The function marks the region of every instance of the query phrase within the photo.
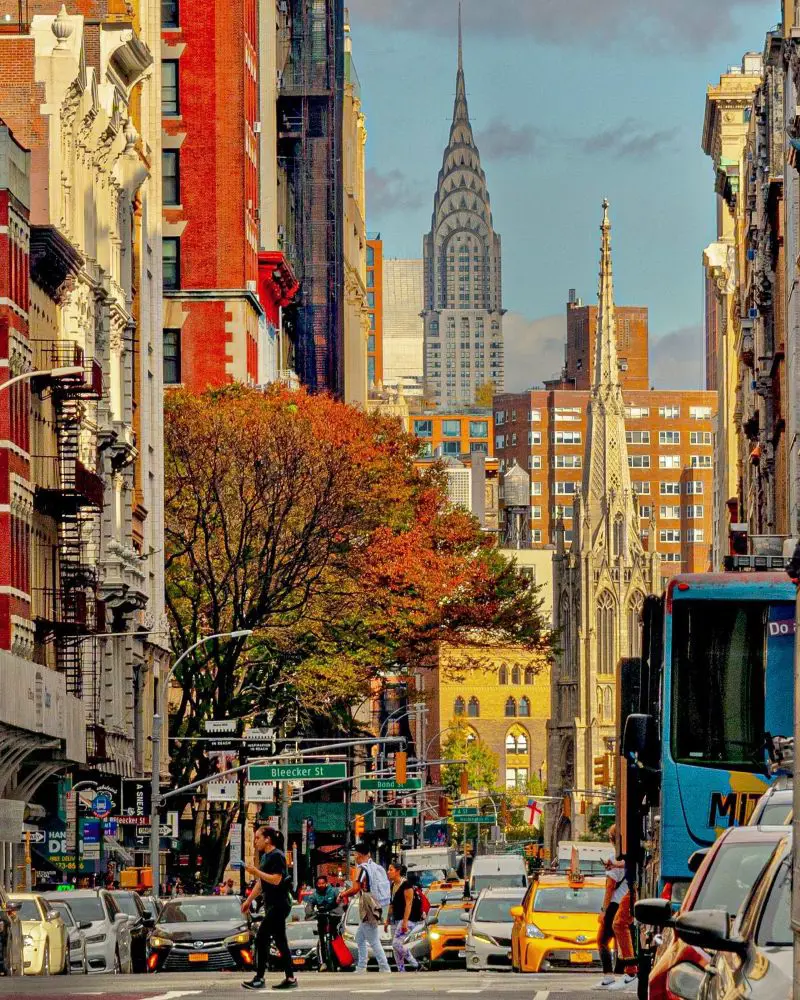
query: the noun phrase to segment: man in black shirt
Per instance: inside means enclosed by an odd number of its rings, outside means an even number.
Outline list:
[[[247,989],[258,990],[266,988],[264,979],[272,941],[279,952],[285,975],[284,980],[272,989],[295,989],[298,984],[294,974],[293,964],[286,933],[286,923],[291,907],[287,884],[287,866],[283,849],[283,835],[273,828],[261,825],[255,832],[254,841],[256,853],[260,858],[259,867],[243,865],[245,871],[258,879],[254,890],[244,901],[241,908],[246,915],[256,898],[261,897],[264,905],[264,915],[256,937],[256,976],[242,985]]]

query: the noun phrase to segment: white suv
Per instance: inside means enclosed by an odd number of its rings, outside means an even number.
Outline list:
[[[120,910],[112,895],[104,889],[82,889],[70,892],[66,898],[76,920],[85,929],[88,971],[92,973],[101,972],[128,973],[132,972],[131,939],[130,925],[127,918]]]

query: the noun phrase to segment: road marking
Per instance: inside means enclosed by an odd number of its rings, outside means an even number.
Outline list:
[[[195,995],[200,995],[202,991],[198,990],[192,990],[188,991],[170,991],[166,993],[154,996],[148,997],[147,1000],[179,1000],[179,998]]]
[[[480,994],[484,991],[483,988],[462,988],[460,989],[451,989],[446,992],[449,994]]]
[[[551,991],[538,991],[534,996],[533,1000],[548,1000]]]

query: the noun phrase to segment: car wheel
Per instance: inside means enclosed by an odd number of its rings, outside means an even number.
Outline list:
[[[46,943],[43,957],[42,964],[41,974],[44,976],[50,976],[50,958],[49,945]]]

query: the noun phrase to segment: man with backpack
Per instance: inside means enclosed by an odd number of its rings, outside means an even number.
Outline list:
[[[392,944],[398,971],[405,972],[407,962],[411,970],[419,969],[419,964],[406,945],[406,939],[420,924],[424,915],[423,905],[424,896],[420,887],[411,885],[407,878],[407,868],[394,861],[389,865],[388,872],[389,881],[392,889],[392,897],[385,928],[392,924],[394,930]]]
[[[358,875],[352,887],[339,895],[339,902],[343,903],[358,895],[360,923],[355,936],[358,949],[358,959],[355,972],[363,974],[367,973],[368,954],[371,947],[381,972],[391,972],[380,938],[383,907],[390,905],[391,893],[388,877],[384,869],[372,859],[369,846],[363,842],[355,845],[354,851],[358,869]]]

